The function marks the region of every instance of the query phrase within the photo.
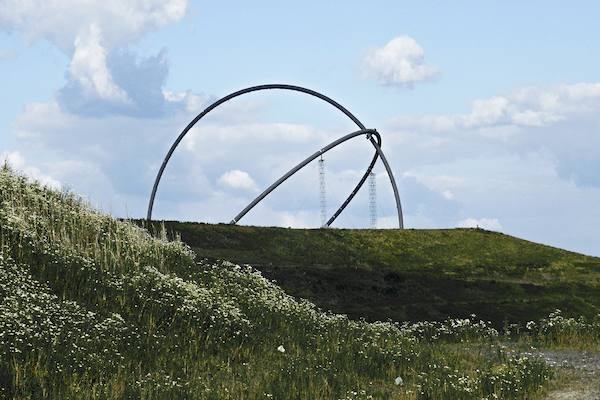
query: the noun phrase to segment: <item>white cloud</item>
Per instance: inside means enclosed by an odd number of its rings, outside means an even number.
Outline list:
[[[226,172],[220,176],[218,181],[222,185],[233,189],[237,189],[250,191],[254,191],[258,190],[255,182],[252,178],[247,172],[235,169],[237,170],[231,170]]]
[[[173,96],[166,98],[163,87],[168,71],[164,52],[139,60],[124,48],[145,33],[181,19],[186,14],[187,0],[90,0],[86,1],[72,0],[7,0],[0,3],[0,28],[18,31],[31,40],[45,38],[54,44],[70,58],[66,85],[56,94],[59,105],[71,113],[89,116],[101,116],[116,114],[149,117],[159,117],[169,111],[189,108],[190,97],[173,102]]]
[[[391,40],[383,47],[373,49],[366,54],[363,61],[366,75],[373,77],[382,85],[401,86],[410,86],[417,82],[428,80],[434,78],[439,74],[439,70],[435,67],[425,64],[424,57],[425,53],[421,46],[412,38],[408,36],[400,36]]]
[[[575,116],[600,110],[600,83],[580,83],[570,85],[563,85],[543,88],[531,87],[520,89],[506,96],[495,96],[485,99],[478,99],[474,100],[468,113],[451,115],[431,115],[400,117],[393,120],[392,125],[397,128],[413,129],[434,132],[445,132],[460,129],[469,129],[478,130],[483,133],[490,129],[502,126],[519,128],[528,127],[545,127],[565,121]]]
[[[466,219],[462,220],[457,223],[457,227],[468,228],[479,228],[496,231],[501,231],[502,227],[498,219],[483,218],[479,219],[471,218]]]
[[[126,103],[130,102],[125,91],[115,84],[106,63],[107,50],[103,46],[101,42],[100,30],[94,22],[81,34],[75,38],[74,51],[68,70],[70,79],[78,83],[82,89],[81,95],[88,97],[91,96],[97,96],[101,99],[121,103]]]
[[[547,152],[555,159],[557,171],[563,179],[575,181],[578,185],[600,186],[600,158],[596,150],[600,145],[600,83],[589,82],[547,87],[530,87],[519,89],[507,95],[475,100],[470,111],[466,114],[411,116],[397,118],[390,123],[390,128],[405,141],[401,145],[421,149],[419,163],[480,156],[497,157],[505,153],[520,154],[534,150]],[[434,148],[422,148],[426,142],[440,144]],[[415,158],[409,153],[407,161]]]
[[[455,195],[454,194],[451,190],[443,190],[442,193],[443,197],[449,200],[450,200],[454,199]]]
[[[5,0],[0,3],[0,27],[9,30],[21,31],[30,40],[45,38],[52,42],[66,53],[73,53],[76,39],[87,33],[91,26],[95,25],[103,37],[105,46],[110,49],[136,39],[148,31],[160,28],[168,24],[179,20],[186,14],[188,0],[64,0]]]
[[[28,165],[24,156],[18,151],[12,151],[10,152],[6,152],[0,153],[0,162],[4,163],[5,162],[13,169],[22,173],[31,180],[36,181],[46,186],[56,189],[61,189],[61,183],[49,175],[42,173],[40,169],[34,166]]]
[[[258,145],[268,144],[272,153],[272,148],[304,144],[312,144],[315,151],[326,138],[324,133],[310,126],[300,124],[273,122],[275,123],[263,123],[249,122],[238,124],[224,123],[204,123],[194,127],[186,137],[183,144],[188,151],[202,151],[204,157],[212,157],[224,151],[229,152],[237,147],[241,142],[244,147],[250,144],[254,145],[252,149],[248,148],[247,151],[256,151],[257,156],[262,154],[266,156],[269,152],[262,150]],[[209,142],[212,152],[206,152],[206,146]]]
[[[202,111],[207,105],[208,100],[207,98],[193,93],[189,91],[183,92],[175,92],[168,90],[163,89],[162,95],[167,102],[175,105],[182,104],[184,112],[193,113],[197,114]]]
[[[432,175],[412,170],[410,170],[403,173],[403,178],[412,178],[430,190],[440,194],[447,200],[452,200],[456,197],[454,191],[464,185],[465,181],[464,177],[440,174],[442,175]]]
[[[471,113],[464,117],[464,126],[469,127],[475,127],[495,125],[504,122],[508,115],[509,100],[506,98],[501,96],[498,96],[487,99],[473,101]]]
[[[110,53],[103,52],[102,47],[95,49],[97,43],[94,38],[82,45],[82,57],[78,57],[79,47],[74,55],[69,68],[67,84],[57,94],[57,101],[63,109],[71,113],[89,117],[104,117],[108,115],[124,115],[136,117],[157,119],[174,113],[198,111],[206,102],[206,98],[189,92],[172,92],[163,87],[168,74],[168,67],[165,51],[161,51],[157,55],[141,59],[129,51],[117,50]]]

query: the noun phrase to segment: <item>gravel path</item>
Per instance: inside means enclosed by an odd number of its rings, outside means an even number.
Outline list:
[[[569,382],[567,387],[549,393],[547,400],[600,400],[600,352],[596,352],[572,350],[539,350],[529,353],[533,356],[540,357],[550,364],[561,369],[567,377],[572,378]]]

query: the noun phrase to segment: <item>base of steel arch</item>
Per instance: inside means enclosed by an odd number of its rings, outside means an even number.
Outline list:
[[[184,129],[174,142],[165,157],[154,182],[148,206],[147,219],[151,221],[154,202],[159,184],[165,169],[176,148],[194,125],[208,113],[229,100],[245,94],[258,91],[275,89],[299,92],[313,96],[326,102],[335,107],[353,121],[359,129],[336,140],[312,154],[286,173],[266,189],[232,219],[231,223],[235,224],[256,205],[281,184],[316,158],[328,151],[352,138],[363,135],[368,139],[375,149],[375,154],[361,179],[346,199],[323,227],[329,227],[353,199],[365,182],[379,157],[382,161],[392,186],[396,204],[399,228],[403,230],[403,217],[399,193],[392,171],[381,147],[382,143],[380,134],[375,129],[368,129],[351,113],[345,108],[327,96],[313,90],[298,86],[283,84],[266,84],[243,89],[230,94],[214,102],[194,118]]]

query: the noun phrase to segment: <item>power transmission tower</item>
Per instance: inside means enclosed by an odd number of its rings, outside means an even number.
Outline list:
[[[370,172],[368,179],[369,195],[369,212],[370,226],[373,230],[377,228],[377,210],[376,187],[376,176],[374,172]]]
[[[318,162],[319,176],[320,201],[320,210],[321,226],[324,227],[327,221],[327,210],[326,195],[325,172],[324,158],[321,156]]]

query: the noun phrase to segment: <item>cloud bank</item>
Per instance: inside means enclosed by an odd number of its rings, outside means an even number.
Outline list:
[[[95,1],[60,0],[6,0],[0,4],[0,28],[21,33],[30,40],[46,39],[55,45],[71,59],[65,75],[67,82],[57,93],[57,103],[69,113],[87,116],[103,116],[115,114],[143,117],[161,117],[170,111],[187,108],[195,100],[192,95],[170,96],[163,92],[163,87],[169,71],[164,50],[155,56],[139,58],[126,47],[148,32],[178,21],[184,17],[187,7],[187,0],[117,0]]]
[[[523,87],[508,93],[474,100],[469,110],[462,114],[442,114],[403,116],[390,119],[387,129],[386,143],[398,151],[398,156],[402,161],[394,167],[442,196],[449,191],[448,202],[459,205],[454,212],[447,210],[441,218],[427,219],[433,213],[429,209],[424,213],[407,202],[406,211],[417,216],[418,223],[429,226],[456,225],[488,227],[498,230],[490,221],[497,220],[504,232],[533,240],[594,254],[600,254],[594,238],[600,234],[600,210],[592,205],[600,202],[600,156],[596,150],[600,147],[600,84],[596,82],[579,83],[540,87]]]

